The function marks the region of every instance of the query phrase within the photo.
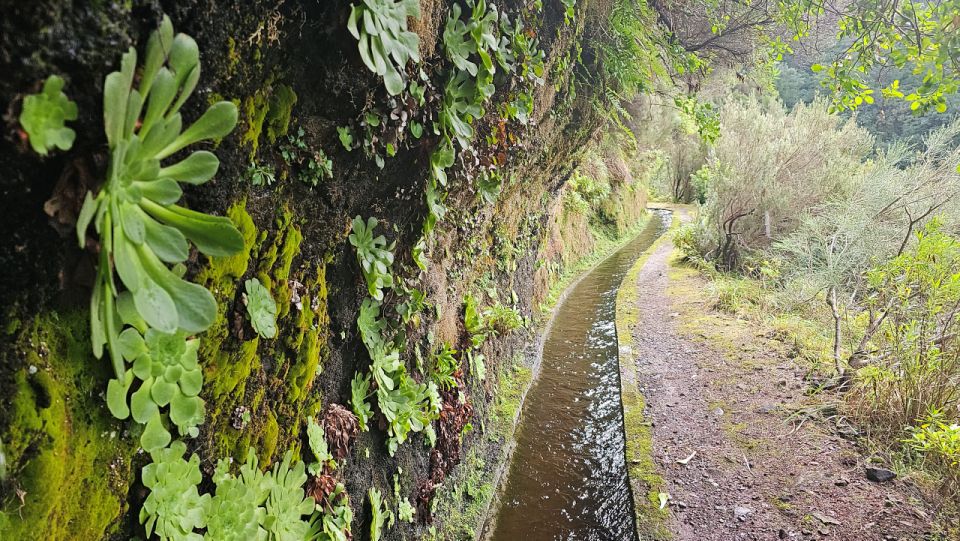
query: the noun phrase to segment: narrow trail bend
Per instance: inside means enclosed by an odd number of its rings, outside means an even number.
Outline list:
[[[670,494],[666,526],[674,539],[703,541],[718,540],[833,539],[856,541],[924,539],[930,516],[911,486],[898,480],[880,485],[865,479],[863,458],[853,444],[815,422],[803,423],[799,428],[786,420],[791,410],[813,400],[805,395],[804,368],[792,360],[785,345],[771,338],[756,324],[713,309],[704,276],[680,264],[671,242],[660,242],[652,252],[637,276],[638,305],[639,321],[632,328],[636,378],[647,404],[646,420],[652,424],[652,453],[657,472],[663,479],[662,491]]]

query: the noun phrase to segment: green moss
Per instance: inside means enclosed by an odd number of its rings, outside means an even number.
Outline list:
[[[257,443],[258,457],[263,464],[269,464],[276,450],[280,430],[276,417],[272,411],[267,410],[264,424],[260,432],[260,437]]]
[[[115,530],[117,519],[124,510],[131,465],[125,458],[133,455],[134,443],[117,437],[121,425],[111,417],[100,397],[110,376],[109,363],[94,359],[90,351],[86,314],[78,312],[63,316],[51,312],[42,314],[26,325],[17,339],[17,349],[23,353],[23,365],[13,368],[14,391],[3,417],[2,438],[10,467],[9,481],[24,493],[22,504],[14,498],[4,499],[0,514],[0,539],[94,539],[104,537]]]
[[[250,149],[249,158],[252,162],[255,158],[259,145],[264,123],[269,109],[269,100],[265,93],[258,92],[252,96],[248,96],[243,102],[243,111],[246,124],[247,127],[241,138],[241,144],[249,146]]]
[[[231,74],[235,73],[240,61],[240,55],[237,49],[237,45],[236,41],[233,37],[229,37],[227,41],[227,53],[228,65],[227,72]]]
[[[327,302],[326,265],[322,264],[317,266],[317,279],[305,287],[312,293],[301,298],[303,307],[297,320],[297,332],[291,336],[288,345],[292,351],[297,352],[296,360],[286,377],[290,401],[301,401],[306,397],[314,378],[318,374],[321,360],[325,355],[327,334],[329,327],[329,319]]]
[[[269,111],[267,115],[267,136],[271,144],[275,143],[278,138],[287,134],[292,110],[298,99],[296,94],[290,86],[280,84],[270,98]]]

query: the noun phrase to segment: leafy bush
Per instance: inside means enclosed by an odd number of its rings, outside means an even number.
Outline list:
[[[716,245],[709,251],[723,269],[739,269],[744,254],[765,248],[796,230],[803,216],[797,211],[849,196],[863,168],[862,160],[872,148],[873,138],[853,121],[845,122],[827,112],[827,106],[820,101],[806,107],[799,105],[787,114],[778,103],[767,107],[754,99],[740,103],[732,101],[725,104],[721,112],[721,129],[724,135],[716,142],[713,160],[709,164],[710,180],[702,213],[715,233]]]
[[[496,333],[501,334],[507,333],[523,326],[524,322],[523,318],[515,308],[514,308],[498,302],[484,311],[485,325]]]
[[[955,420],[951,422],[947,420],[941,411],[934,409],[927,416],[917,427],[912,427],[908,429],[910,436],[903,441],[911,450],[921,455],[928,464],[943,473],[949,489],[955,492],[960,491],[960,425]]]
[[[24,98],[19,121],[27,135],[34,151],[45,157],[51,149],[69,150],[72,146],[76,135],[73,129],[64,126],[65,121],[77,120],[78,114],[77,105],[62,92],[64,81],[59,76],[51,75],[46,79],[41,93],[29,95]]]
[[[364,63],[371,71],[383,77],[385,86],[390,95],[396,95],[403,91],[404,87],[403,73],[409,60],[419,63],[419,39],[416,33],[407,30],[407,17],[419,18],[419,0],[362,0],[361,4],[352,4],[347,26],[349,31],[358,41],[359,52]]]
[[[943,412],[949,419],[960,419],[960,344],[957,340],[960,309],[960,242],[940,230],[940,223],[935,220],[918,233],[915,247],[870,271],[868,299],[870,319],[867,329],[877,329],[871,341],[854,353],[851,363],[853,367],[868,366],[861,371],[862,381],[861,408],[869,421],[895,430],[924,417],[927,412],[934,410]]]
[[[263,338],[274,338],[277,333],[276,319],[278,308],[268,289],[255,277],[244,282],[246,292],[244,299],[251,324],[256,332]]]
[[[703,220],[698,220],[685,223],[678,227],[673,233],[672,240],[674,246],[680,250],[686,260],[695,262],[703,261],[706,254],[709,254],[714,245],[714,236]]]

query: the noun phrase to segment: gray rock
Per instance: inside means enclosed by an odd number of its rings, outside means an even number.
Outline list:
[[[871,481],[879,483],[887,482],[892,480],[896,477],[896,473],[883,468],[867,467],[865,469],[866,478]]]

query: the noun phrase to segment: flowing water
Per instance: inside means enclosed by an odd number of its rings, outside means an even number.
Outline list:
[[[517,443],[492,537],[493,541],[521,541],[559,540],[582,541],[635,540],[634,511],[626,470],[617,342],[615,327],[615,299],[621,281],[638,256],[664,232],[670,220],[670,212],[656,211],[650,223],[637,238],[598,265],[576,284],[559,307],[544,346],[540,376],[526,398],[517,437]]]

